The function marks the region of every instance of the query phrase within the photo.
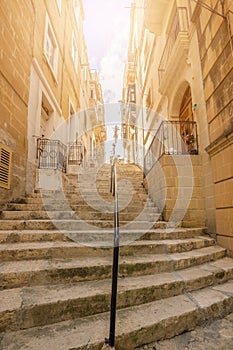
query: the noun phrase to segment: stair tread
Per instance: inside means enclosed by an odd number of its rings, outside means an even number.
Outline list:
[[[84,170],[77,176],[66,176],[62,191],[36,191],[19,200],[18,203],[10,203],[6,209],[1,212],[0,229],[0,333],[0,349],[9,350],[81,350],[86,349],[99,350],[108,334],[111,297],[112,251],[114,234],[113,219],[110,215],[113,199],[108,192],[110,165],[99,168]],[[215,244],[215,240],[204,233],[204,227],[188,228],[180,227],[175,223],[161,222],[161,214],[149,197],[142,185],[143,181],[142,170],[137,167],[118,165],[119,181],[123,176],[127,181],[122,181],[120,185],[122,196],[119,201],[120,217],[120,237],[121,241],[118,276],[118,302],[116,336],[116,349],[121,350],[132,350],[137,346],[181,333],[198,325],[213,317],[218,317],[233,311],[233,259],[227,256],[227,250]],[[129,187],[125,184],[132,179]]]
[[[173,232],[171,233],[186,232],[195,232],[195,231],[199,232],[199,233],[203,231],[203,228],[198,227],[190,228],[185,228],[179,227],[181,228],[160,228],[150,229],[146,231],[146,233],[168,233]],[[37,231],[33,230],[29,230],[25,229],[26,230],[19,230],[13,229],[11,230],[0,230],[0,234],[3,233],[29,233],[36,234],[36,232],[43,233],[50,233],[52,234],[56,232],[57,233],[62,233],[61,231],[57,230],[42,230],[38,229]],[[128,229],[122,228],[119,233],[133,233],[131,232],[145,233],[145,231],[146,230],[140,229]],[[113,229],[111,228],[106,228],[105,227],[104,232],[109,233],[113,233]],[[99,229],[92,229],[87,232],[93,233],[99,233]],[[72,230],[68,232],[81,232],[86,233],[86,231],[85,230],[81,230],[75,231],[77,230]]]
[[[35,305],[40,305],[73,299],[88,298],[97,295],[106,294],[110,294],[111,290],[111,279],[103,279],[105,280],[100,280],[81,282],[70,284],[56,284],[52,285],[15,288],[0,291],[0,312],[28,307]],[[233,278],[233,261],[230,259],[224,258],[226,259],[221,259],[214,263],[208,263],[198,267],[192,267],[176,272],[130,277],[119,278],[118,285],[118,295],[130,290],[143,289],[153,287],[162,288],[162,286],[177,283],[184,283],[182,289],[186,290],[191,287],[187,283],[206,277],[205,278],[213,276],[221,271],[231,271]]]
[[[18,271],[37,271],[41,269],[46,269],[50,270],[56,268],[62,269],[67,268],[95,266],[106,265],[112,264],[112,258],[109,254],[109,256],[88,257],[80,256],[79,258],[63,259],[44,259],[30,260],[12,261],[0,262],[0,275],[6,272],[10,272],[14,273]],[[225,249],[218,246],[213,246],[205,248],[197,249],[195,251],[191,251],[179,253],[167,254],[146,254],[134,256],[120,256],[119,264],[137,264],[141,263],[164,262],[169,262],[176,261],[180,259],[191,259],[195,257],[207,255],[212,254],[218,252],[225,252]]]
[[[3,251],[7,249],[11,250],[18,249],[39,249],[43,248],[62,247],[81,247],[86,248],[86,246],[78,242],[62,241],[51,241],[53,242],[47,241],[43,242],[42,240],[37,242],[27,242],[5,243],[0,243],[0,251]],[[198,237],[172,240],[141,240],[135,241],[129,244],[129,246],[150,246],[157,245],[155,246],[164,245],[174,245],[178,244],[205,241],[211,242],[215,242],[213,238],[202,236]],[[90,246],[95,246],[93,241]],[[109,237],[113,239],[113,236]],[[98,244],[97,246],[99,246],[99,242]]]
[[[136,345],[140,345],[143,340],[153,341],[162,338],[164,334],[164,324],[171,335],[176,335],[177,329],[181,332],[204,322],[208,318],[211,308],[213,314],[220,314],[217,306],[221,305],[229,299],[232,304],[233,296],[233,281],[224,283],[220,286],[208,287],[200,290],[137,306],[118,310],[117,314],[116,333],[116,345],[119,350],[133,350],[132,344]],[[17,349],[44,350],[50,349],[55,350],[81,349],[87,346],[92,349],[100,348],[106,335],[109,325],[109,312],[96,315],[67,321],[42,327],[37,327],[21,331],[7,333],[0,336],[1,342],[1,347],[5,350],[9,349],[13,350]],[[192,315],[192,321],[189,320]]]

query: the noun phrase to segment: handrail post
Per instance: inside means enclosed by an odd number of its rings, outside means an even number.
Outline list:
[[[111,191],[114,197],[114,237],[113,256],[112,279],[112,284],[111,303],[110,320],[110,324],[109,339],[105,339],[105,343],[109,345],[113,349],[115,345],[115,335],[116,315],[117,293],[118,272],[119,252],[119,223],[118,202],[117,183],[117,179],[116,166],[117,158],[114,158],[111,171]]]

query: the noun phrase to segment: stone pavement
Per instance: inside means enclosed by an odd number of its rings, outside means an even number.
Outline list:
[[[160,341],[152,343],[136,349],[134,350],[186,350],[190,349],[195,350],[233,350],[233,313],[224,318],[211,322],[213,323],[208,322],[205,326],[199,327],[192,331],[184,333],[169,340]]]

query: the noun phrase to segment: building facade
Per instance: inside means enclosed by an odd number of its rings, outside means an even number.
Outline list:
[[[101,118],[97,113],[97,107],[102,103],[101,92],[95,102],[95,115],[91,117],[87,111],[93,104],[92,91],[93,77],[89,65],[83,29],[84,12],[81,0],[44,0],[40,1],[12,0],[8,1],[2,0],[0,6],[1,27],[0,40],[1,45],[0,66],[0,91],[1,95],[0,104],[0,191],[1,205],[34,190],[36,186],[38,168],[43,162],[52,164],[52,168],[67,168],[67,162],[77,160],[72,147],[72,156],[67,156],[70,145],[76,144],[76,153],[88,152],[95,138],[100,142],[104,136],[104,109],[101,109]],[[100,92],[101,87],[97,85]]]
[[[148,191],[163,213],[165,220],[182,221],[184,225],[193,225],[206,226],[209,232],[216,233],[220,244],[233,251],[233,181],[232,138],[233,134],[232,95],[233,53],[232,36],[233,30],[232,1],[218,1],[171,0],[146,1],[134,0],[131,12],[131,29],[128,61],[126,65],[123,94],[124,110],[122,121],[125,133],[125,147],[131,155],[128,159],[143,165],[149,188]],[[143,162],[135,158],[137,146],[141,144]],[[128,92],[133,86],[135,99],[131,101]],[[137,112],[132,113],[132,103],[136,105],[133,109]],[[134,140],[130,144],[129,139]]]

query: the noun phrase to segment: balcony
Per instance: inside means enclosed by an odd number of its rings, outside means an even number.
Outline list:
[[[153,139],[145,156],[144,164],[145,168],[145,174],[148,174],[150,171],[163,155],[170,155],[174,156],[179,155],[198,155],[198,143],[197,126],[196,122],[186,121],[163,121],[160,125]]]
[[[171,0],[148,0],[146,1],[145,22],[145,26],[153,33],[157,35],[161,35],[166,18],[167,14],[167,9]]]
[[[170,28],[167,37],[166,43],[163,51],[158,70],[159,80],[159,84],[161,93],[165,93],[168,88],[171,87],[175,74],[179,75],[179,71],[187,64],[186,62],[188,54],[189,42],[189,13],[187,7],[177,7],[174,16],[171,20]]]
[[[56,140],[48,139],[42,137],[37,139],[37,150],[38,168],[41,169],[56,169],[60,170],[64,172],[66,171],[66,163],[67,147],[60,140]]]

